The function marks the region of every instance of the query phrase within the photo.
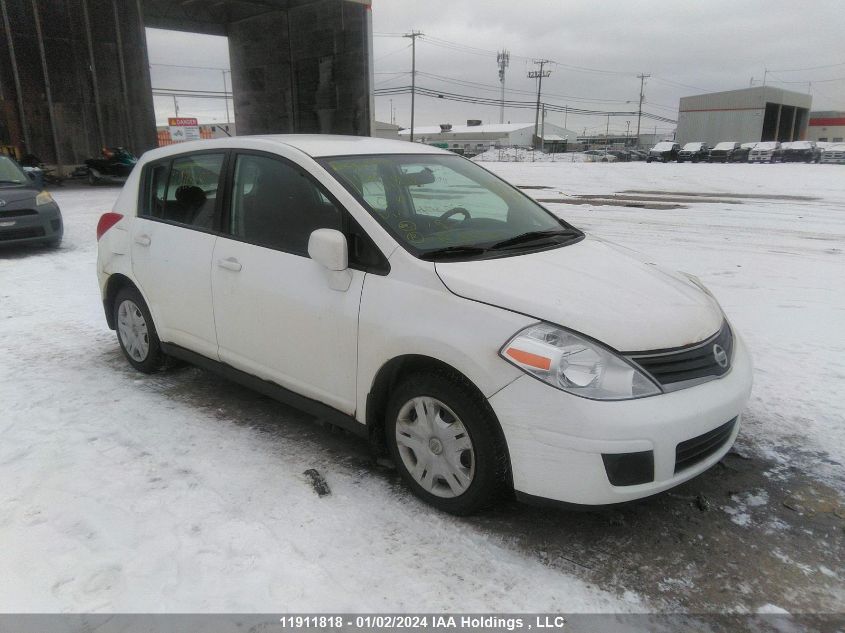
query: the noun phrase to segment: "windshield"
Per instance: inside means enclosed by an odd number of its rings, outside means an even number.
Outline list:
[[[5,156],[0,156],[0,186],[14,186],[28,183],[29,179],[16,162]]]
[[[526,195],[469,160],[457,156],[423,155],[386,155],[325,158],[320,161],[372,214],[402,246],[418,257],[429,259],[444,257],[474,258],[515,254],[530,249],[557,247],[581,238],[583,234],[544,209]]]
[[[653,151],[670,151],[673,147],[673,143],[669,142],[661,142],[652,147]]]
[[[721,142],[716,145],[714,149],[717,150],[726,150],[733,149],[734,147],[734,142]]]
[[[683,150],[686,151],[696,151],[700,150],[703,144],[699,142],[694,142],[692,143],[688,143],[684,145]]]
[[[776,142],[760,142],[755,145],[754,149],[759,150],[774,150],[777,146]]]

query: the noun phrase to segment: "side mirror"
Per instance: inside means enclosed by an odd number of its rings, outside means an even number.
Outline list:
[[[309,237],[308,248],[308,254],[315,261],[330,271],[345,271],[348,267],[348,244],[344,234],[337,230],[324,228],[313,231]]]

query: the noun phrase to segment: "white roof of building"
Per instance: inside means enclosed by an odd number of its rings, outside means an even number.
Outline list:
[[[445,133],[497,133],[506,134],[527,128],[534,128],[534,123],[507,123],[505,124],[485,124],[476,126],[458,125],[454,125],[451,129],[443,131],[439,126],[418,126],[414,128],[414,136],[418,136],[431,135]],[[410,135],[410,129],[406,129],[399,132],[400,135]]]

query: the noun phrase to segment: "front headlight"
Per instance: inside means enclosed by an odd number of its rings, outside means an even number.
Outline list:
[[[502,357],[516,366],[552,386],[577,396],[599,400],[623,400],[657,395],[663,392],[644,373],[626,360],[599,344],[552,324],[541,323],[529,327],[516,334],[499,352]]]
[[[36,206],[43,206],[52,203],[54,201],[51,195],[48,191],[41,191],[36,197]]]

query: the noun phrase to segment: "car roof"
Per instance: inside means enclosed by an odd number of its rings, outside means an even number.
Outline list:
[[[454,155],[454,153],[421,143],[412,143],[405,141],[359,136],[312,134],[281,134],[273,135],[237,136],[229,138],[213,139],[173,144],[150,152],[146,158],[150,159],[175,154],[193,151],[217,149],[256,149],[260,147],[266,148],[270,144],[284,145],[295,148],[314,158],[333,156],[391,154],[429,154]]]

